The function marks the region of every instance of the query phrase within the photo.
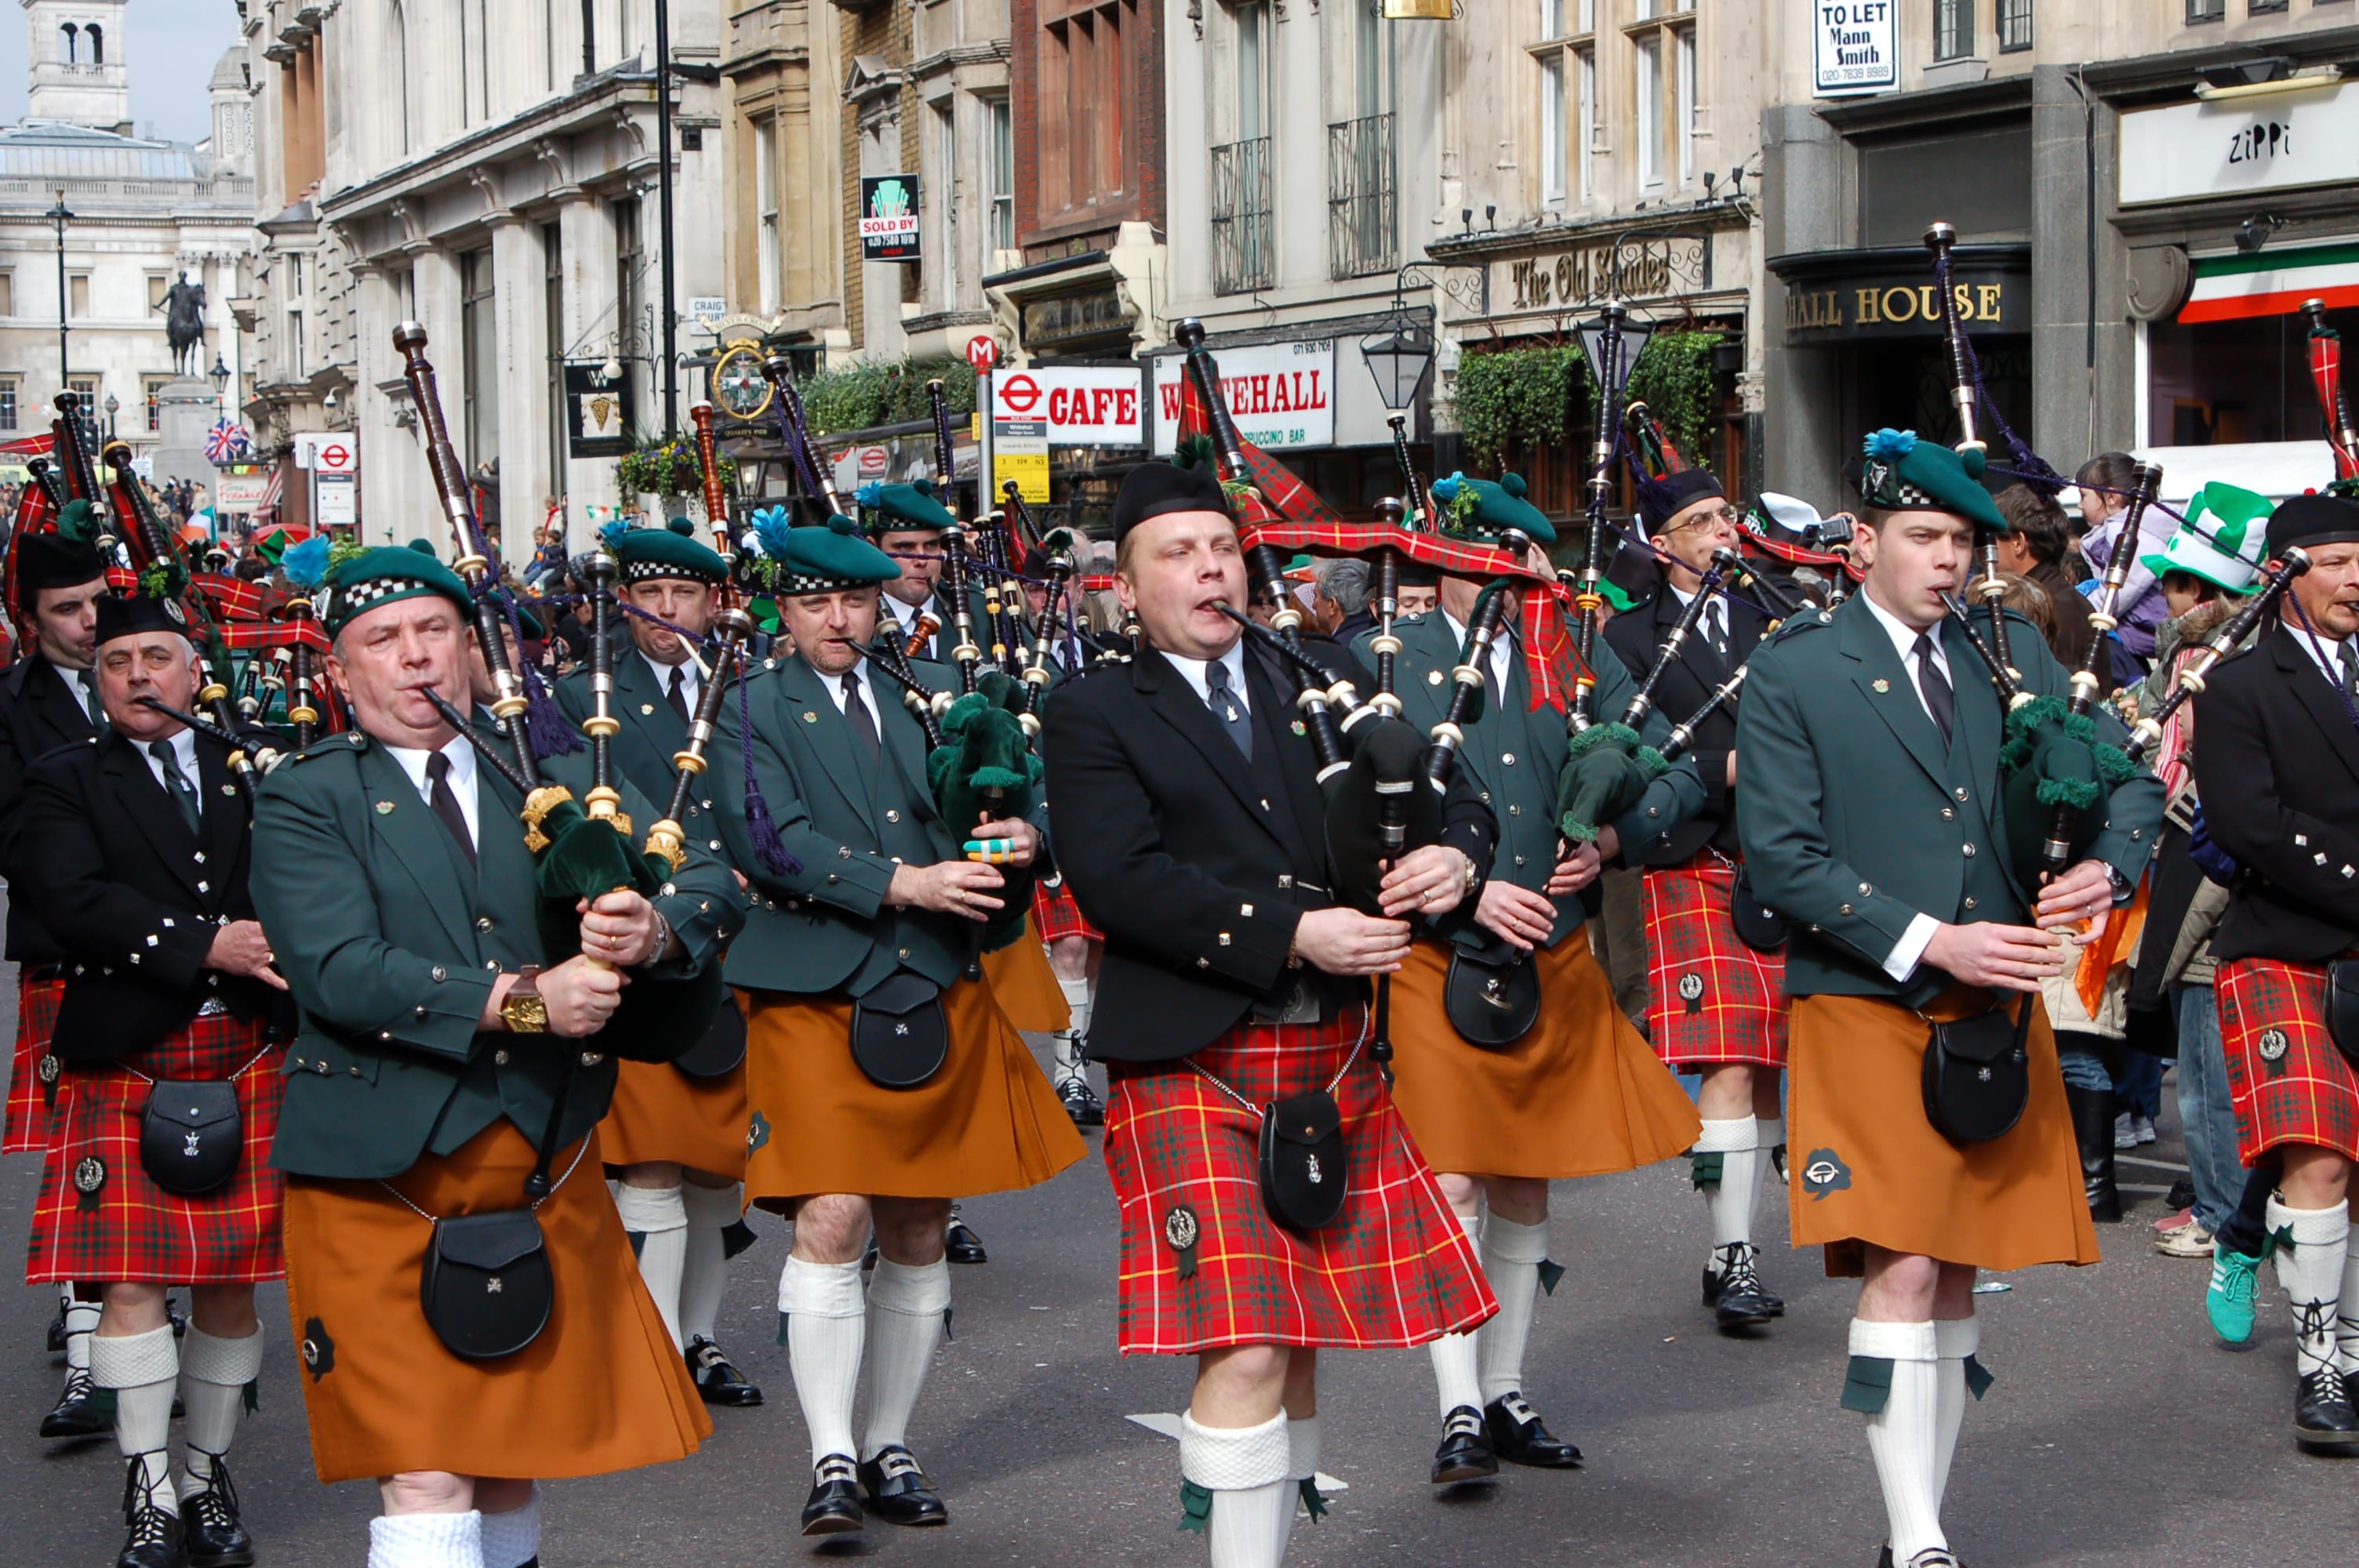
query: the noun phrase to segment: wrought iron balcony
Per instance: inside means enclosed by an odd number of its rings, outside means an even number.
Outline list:
[[[1398,264],[1394,116],[1387,113],[1329,125],[1328,187],[1331,277],[1341,279],[1394,271]]]
[[[1211,221],[1214,293],[1230,294],[1268,287],[1275,279],[1269,137],[1261,137],[1211,148]]]

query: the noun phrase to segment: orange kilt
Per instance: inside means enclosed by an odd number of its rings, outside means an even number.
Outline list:
[[[848,1040],[853,1002],[840,993],[739,992],[748,1016],[747,1083],[752,1108],[750,1146],[745,1178],[748,1202],[788,1213],[794,1199],[830,1193],[911,1197],[960,1197],[1035,1186],[1082,1159],[1088,1150],[1028,1050],[995,1000],[987,968],[982,981],[959,980],[942,992],[950,1041],[945,1065],[928,1082],[908,1090],[880,1087],[862,1074],[852,1057]]]
[[[486,1476],[554,1478],[604,1474],[685,1457],[712,1430],[686,1368],[644,1285],[612,1199],[600,1180],[600,1150],[594,1130],[577,1166],[538,1211],[554,1275],[556,1297],[549,1324],[527,1348],[500,1360],[475,1364],[451,1355],[426,1322],[419,1305],[419,1277],[432,1227],[378,1182],[288,1176],[285,1206],[289,1317],[299,1352],[316,1473],[324,1484],[425,1469]],[[427,1155],[392,1184],[427,1214],[447,1217],[517,1206],[536,1154],[527,1138],[504,1119],[445,1158]],[[570,1150],[554,1162],[560,1173],[574,1160]]]
[[[691,1169],[737,1180],[744,1174],[750,1113],[744,1065],[715,1077],[695,1078],[667,1064],[625,1061],[619,1063],[618,1078],[608,1113],[600,1125],[602,1152],[610,1167],[652,1162],[678,1162]]]
[[[1025,932],[1008,946],[983,955],[980,961],[1002,1011],[1017,1030],[1036,1033],[1057,1033],[1071,1027],[1071,1011],[1042,943],[1036,935],[1035,918],[1028,915]]]
[[[2030,1095],[2023,1118],[2005,1138],[1965,1145],[1954,1144],[1933,1128],[1922,1110],[1921,1069],[1931,1020],[1963,1017],[1988,1006],[1988,993],[1955,986],[1919,1014],[1894,1002],[1868,997],[1816,995],[1795,998],[1789,1022],[1788,1145],[1793,1154],[1790,1223],[1795,1246],[1824,1245],[1829,1276],[1855,1276],[1863,1271],[1864,1245],[2000,1271],[2045,1263],[2093,1264],[2099,1260],[2053,1036],[2043,1007],[2035,1011],[2028,1038]],[[2009,1016],[2023,999],[2008,994]]]
[[[1396,1101],[1419,1151],[1436,1172],[1511,1177],[1573,1178],[1628,1171],[1686,1152],[1701,1134],[1701,1119],[1689,1097],[1622,1013],[1582,933],[1575,932],[1552,949],[1535,953],[1543,1000],[1537,1022],[1522,1039],[1502,1051],[1467,1044],[1447,1019],[1442,999],[1451,946],[1439,940],[1415,942],[1390,989]]]

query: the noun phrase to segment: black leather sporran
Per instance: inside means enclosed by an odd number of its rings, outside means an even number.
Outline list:
[[[139,1154],[143,1169],[157,1185],[175,1196],[195,1197],[215,1191],[229,1182],[240,1166],[244,1123],[234,1080],[152,1080],[140,1120]]]

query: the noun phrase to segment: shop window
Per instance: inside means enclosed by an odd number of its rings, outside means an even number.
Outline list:
[[[2147,326],[2147,442],[2154,446],[2205,446],[2324,439],[2325,430],[2309,371],[2307,326],[2302,316],[2290,314],[2200,323],[2156,322]],[[2359,333],[2359,308],[2329,310],[2326,321],[2350,341]]]
[[[1974,0],[1933,0],[1933,58],[1937,62],[1971,56],[1974,46]]]
[[[2003,53],[2029,49],[2034,45],[2033,0],[1998,0],[1999,48]]]

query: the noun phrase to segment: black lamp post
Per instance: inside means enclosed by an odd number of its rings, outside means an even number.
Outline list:
[[[218,406],[225,395],[227,387],[232,375],[221,353],[217,348],[215,365],[208,373],[208,378],[215,387]],[[223,417],[228,417],[228,410],[224,406],[216,408]]]
[[[67,390],[70,376],[70,361],[68,350],[68,286],[64,247],[65,225],[77,217],[65,205],[63,189],[59,189],[55,204],[43,216],[53,223],[56,239],[57,273],[59,291],[59,329],[60,357],[60,390]]]
[[[1359,348],[1387,410],[1404,412],[1413,404],[1434,357],[1434,345],[1429,331],[1399,311],[1385,330],[1363,339]]]
[[[107,417],[107,439],[111,443],[117,438],[117,417],[121,405],[116,395],[110,393],[106,398],[103,406]]]

